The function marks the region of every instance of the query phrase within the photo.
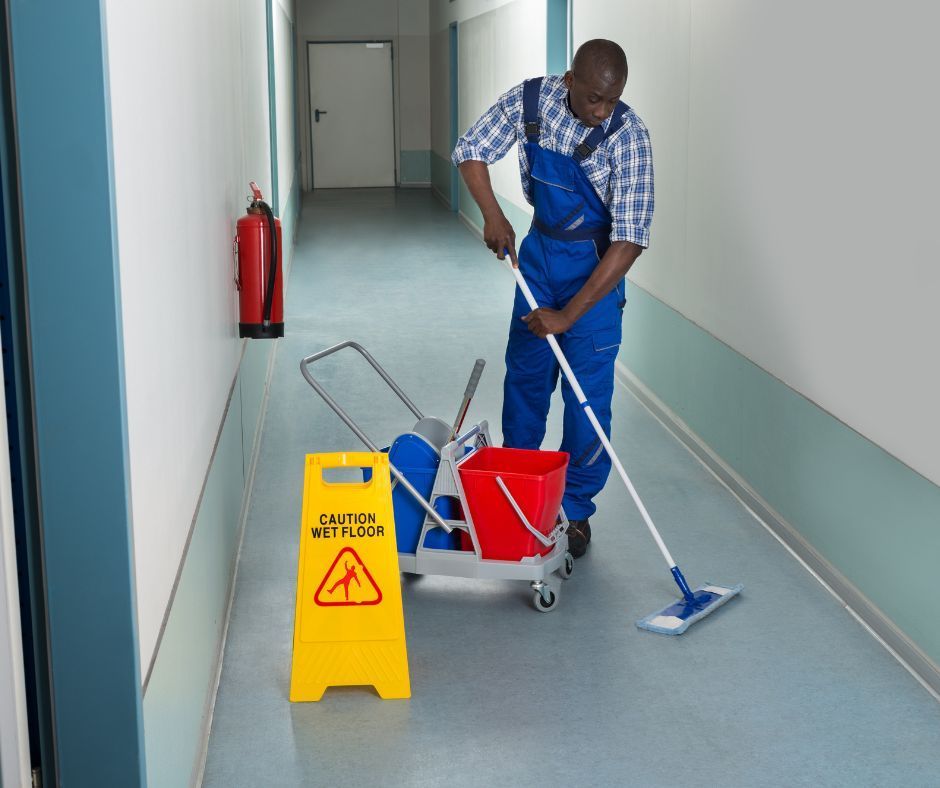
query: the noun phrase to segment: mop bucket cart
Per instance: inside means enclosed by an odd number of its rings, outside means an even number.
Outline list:
[[[388,451],[400,570],[413,574],[501,580],[522,580],[530,582],[533,606],[542,613],[556,609],[563,580],[571,576],[574,561],[568,550],[568,521],[561,505],[568,457],[565,453],[492,447],[487,421],[481,420],[456,437],[450,425],[438,418],[425,416],[398,385],[363,347],[354,341],[345,341],[304,358],[299,365],[304,378],[341,420],[373,452]],[[380,448],[360,427],[311,374],[310,365],[347,347],[360,353],[417,419],[412,431],[398,436],[387,449]]]

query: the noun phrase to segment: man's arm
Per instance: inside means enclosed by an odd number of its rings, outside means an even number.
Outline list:
[[[508,249],[511,261],[516,265],[515,235],[511,225],[503,213],[494,194],[487,167],[503,157],[517,141],[517,127],[521,121],[523,85],[519,84],[508,91],[461,136],[452,154],[452,161],[458,168],[470,192],[483,214],[485,243],[501,260],[505,258],[504,250]]]
[[[487,165],[483,161],[465,160],[459,166],[459,170],[472,196],[482,212],[484,223],[483,233],[485,245],[497,255],[498,259],[504,260],[506,250],[514,266],[518,265],[515,246],[515,234],[511,224],[506,218],[499,205],[492,188]]]
[[[532,332],[541,338],[551,334],[560,334],[569,330],[577,320],[609,293],[626,274],[642,252],[644,248],[629,241],[615,241],[609,248],[587,281],[562,310],[540,308],[522,318]]]

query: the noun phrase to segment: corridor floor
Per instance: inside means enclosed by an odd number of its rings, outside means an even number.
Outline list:
[[[425,413],[453,419],[475,358],[488,362],[468,419],[487,418],[498,442],[503,353],[513,291],[512,278],[460,221],[423,190],[325,191],[306,195],[287,297],[287,337],[279,342],[243,544],[203,784],[217,788],[295,786],[509,786],[550,785],[645,786],[940,786],[940,704],[621,386],[614,392],[614,445],[690,582],[744,583],[743,594],[677,639],[639,631],[633,621],[671,602],[676,588],[627,493],[614,477],[600,497],[589,554],[578,561],[554,613],[534,612],[527,583],[423,578],[405,580],[403,594],[413,697],[407,701],[382,701],[368,688],[330,689],[320,703],[288,703],[299,526],[305,453],[361,448],[357,440],[305,383],[297,367],[302,357],[345,339],[356,339],[370,351]],[[318,364],[315,374],[377,443],[410,429],[414,418],[355,353],[346,350]],[[555,404],[545,448],[556,448],[560,439],[560,401]]]

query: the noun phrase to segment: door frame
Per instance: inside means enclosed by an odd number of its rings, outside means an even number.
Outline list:
[[[10,109],[14,122],[10,144],[15,153],[16,170],[5,170],[5,177],[17,176],[18,262],[27,285],[22,305],[26,322],[31,443],[37,495],[35,515],[42,572],[44,612],[46,661],[36,668],[49,678],[50,744],[43,745],[42,782],[47,785],[94,783],[104,785],[145,785],[146,775],[129,474],[121,309],[108,74],[104,11],[101,0],[76,0],[58,5],[55,24],[49,24],[47,3],[6,3],[6,17],[12,85]],[[83,258],[82,277],[73,275],[76,249]],[[87,324],[89,315],[95,315],[93,331],[76,332],[75,326]],[[88,736],[89,720],[94,722],[94,736]],[[79,68],[55,68],[78,62]]]
[[[312,117],[313,111],[311,96],[310,65],[310,46],[318,44],[364,44],[377,43],[388,44],[390,48],[391,67],[390,72],[392,95],[393,125],[393,135],[392,144],[395,188],[399,187],[398,113],[397,104],[397,94],[395,88],[395,58],[394,41],[390,39],[306,39],[305,44],[306,124],[308,135],[309,182],[312,192],[315,188]]]
[[[450,23],[448,30],[449,62],[449,94],[450,102],[449,111],[450,133],[450,148],[452,152],[456,146],[459,135],[459,75],[458,71],[459,55],[459,26],[457,21]],[[450,206],[453,212],[459,212],[459,174],[456,168],[451,165]]]

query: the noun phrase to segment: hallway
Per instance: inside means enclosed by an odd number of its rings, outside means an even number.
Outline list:
[[[589,554],[577,562],[555,612],[541,616],[531,608],[527,584],[426,577],[404,580],[403,592],[413,699],[381,702],[368,688],[330,689],[320,703],[288,703],[299,519],[305,453],[360,448],[357,440],[306,384],[297,368],[301,357],[346,339],[355,339],[371,352],[425,413],[452,419],[475,358],[488,360],[467,420],[487,419],[498,443],[505,334],[513,294],[512,281],[472,233],[425,190],[319,191],[305,196],[287,294],[287,333],[277,346],[260,451],[240,557],[203,782],[204,786],[396,785],[523,785],[932,786],[940,774],[940,705],[624,387],[616,387],[613,443],[689,582],[743,583],[744,594],[678,639],[636,630],[634,621],[673,600],[675,587],[626,491],[614,476],[601,495]],[[378,443],[411,428],[410,415],[359,357],[343,352],[318,364],[313,373]],[[558,393],[544,447],[556,448],[561,432]]]

